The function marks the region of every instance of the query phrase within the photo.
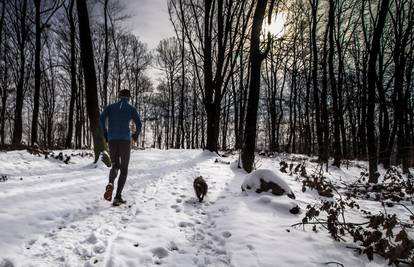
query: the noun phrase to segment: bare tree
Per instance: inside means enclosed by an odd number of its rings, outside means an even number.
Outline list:
[[[14,119],[13,138],[13,144],[20,144],[22,140],[23,126],[22,113],[24,96],[23,92],[25,79],[26,61],[26,57],[25,53],[26,45],[28,40],[29,32],[29,28],[27,24],[28,15],[27,6],[28,5],[27,0],[20,1],[15,1],[11,6],[10,12],[14,12],[8,16],[16,16],[13,24],[14,30],[16,34],[16,41],[18,46],[19,56],[19,68],[18,81],[16,87],[16,99]]]
[[[95,158],[94,162],[97,162],[101,154],[106,151],[106,145],[99,124],[99,111],[97,87],[97,82],[94,61],[92,40],[90,31],[88,10],[85,0],[77,0],[77,6],[79,25],[80,47],[82,64],[84,75],[85,87],[86,103],[90,126],[93,139]],[[109,167],[110,163],[109,158],[103,156],[103,160]],[[102,154],[107,156],[107,153]]]
[[[241,159],[244,169],[248,172],[252,172],[254,165],[254,155],[256,144],[257,113],[260,94],[260,89],[261,69],[262,61],[266,58],[271,46],[270,33],[268,33],[268,40],[266,49],[262,52],[260,48],[260,36],[267,6],[267,1],[257,1],[256,3],[252,27],[250,42],[250,77],[249,98],[247,107],[246,122],[244,138],[244,145],[241,154]],[[269,8],[269,25],[270,23],[275,0],[271,0]]]
[[[385,24],[390,2],[389,0],[382,0],[381,5],[378,16],[378,20],[375,26],[370,48],[368,67],[368,98],[367,123],[366,121],[367,129],[367,136],[369,164],[369,183],[377,183],[378,179],[377,172],[377,147],[375,137],[375,115],[376,89],[376,82],[377,76],[376,67],[380,46],[381,38]]]

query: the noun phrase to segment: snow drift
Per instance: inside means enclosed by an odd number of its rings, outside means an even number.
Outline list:
[[[286,194],[290,199],[295,199],[295,195],[289,186],[282,178],[272,171],[268,169],[259,169],[261,170],[256,170],[246,176],[243,183],[241,187],[243,191],[251,190],[257,192],[255,193],[269,192],[273,194],[278,196]]]

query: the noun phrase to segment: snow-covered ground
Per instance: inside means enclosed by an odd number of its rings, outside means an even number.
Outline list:
[[[296,196],[295,202],[301,207],[302,213],[295,215],[289,213],[291,200],[285,195],[276,197],[266,193],[262,194],[241,191],[241,185],[246,174],[235,166],[236,156],[223,159],[233,164],[215,163],[216,155],[198,150],[147,150],[132,152],[127,183],[124,192],[124,198],[129,202],[125,206],[113,207],[102,198],[109,169],[101,164],[91,164],[92,158],[73,157],[68,165],[60,161],[31,155],[25,151],[0,152],[0,175],[8,175],[9,180],[0,183],[0,266],[177,266],[262,266],[327,266],[327,262],[338,262],[346,266],[385,266],[386,262],[378,257],[370,263],[365,256],[356,255],[353,250],[346,248],[347,244],[333,241],[327,233],[314,233],[311,228],[291,227],[295,223],[300,222],[307,204],[317,202],[319,196],[312,190],[301,191],[302,184],[296,177],[280,173],[279,162],[283,156],[274,159],[262,158],[258,161],[258,167],[269,169],[283,177]],[[203,203],[197,203],[192,185],[194,178],[202,175],[210,187]],[[355,166],[348,169],[333,169],[332,174],[339,179],[357,179],[361,169]],[[363,208],[374,211],[384,209],[375,201],[362,201]],[[393,209],[404,209],[398,205]]]

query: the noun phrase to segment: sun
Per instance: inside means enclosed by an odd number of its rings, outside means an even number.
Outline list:
[[[278,14],[273,16],[270,24],[267,23],[267,18],[264,22],[263,28],[265,33],[267,34],[269,32],[273,35],[277,37],[282,37],[285,31],[285,27],[286,17],[284,13],[280,13]]]

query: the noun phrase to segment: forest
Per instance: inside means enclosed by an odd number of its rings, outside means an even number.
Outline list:
[[[168,0],[168,8],[175,35],[162,39],[155,50],[149,50],[146,44],[124,27],[122,22],[130,16],[120,0],[88,1],[91,20],[88,32],[92,41],[93,71],[96,77],[97,103],[99,110],[117,99],[117,93],[122,89],[133,91],[132,104],[139,109],[144,125],[138,147],[175,148],[204,148],[212,151],[225,150],[241,150],[247,169],[251,169],[255,150],[266,153],[281,152],[317,155],[322,162],[333,156],[335,166],[348,159],[366,159],[370,161],[371,180],[375,181],[376,166],[383,163],[385,167],[401,163],[405,172],[414,164],[413,51],[414,2],[407,0],[359,1],[355,0],[319,0],[271,1],[256,6],[254,1],[226,1]],[[80,20],[74,0],[49,1],[45,0],[3,0],[1,6],[0,29],[0,77],[1,81],[0,140],[2,145],[35,145],[52,148],[84,148],[92,146],[93,124],[88,120],[86,94],[91,89],[82,78],[88,74],[81,62]],[[281,18],[284,27],[277,33],[265,29]],[[153,67],[162,72],[155,82],[146,72]]]
[[[0,0],[0,225],[0,267],[27,266],[244,266],[270,267],[279,266],[414,266],[414,0],[49,0]],[[160,35],[154,46],[145,41],[131,22],[138,12],[134,8],[142,8],[152,20],[139,26],[156,25],[162,19],[168,19],[171,35]],[[126,139],[109,139],[105,123],[112,103],[120,103],[117,120],[132,117],[125,122]],[[117,189],[111,208],[105,200],[111,202],[114,184]],[[160,12],[152,12],[156,2],[160,4]]]

